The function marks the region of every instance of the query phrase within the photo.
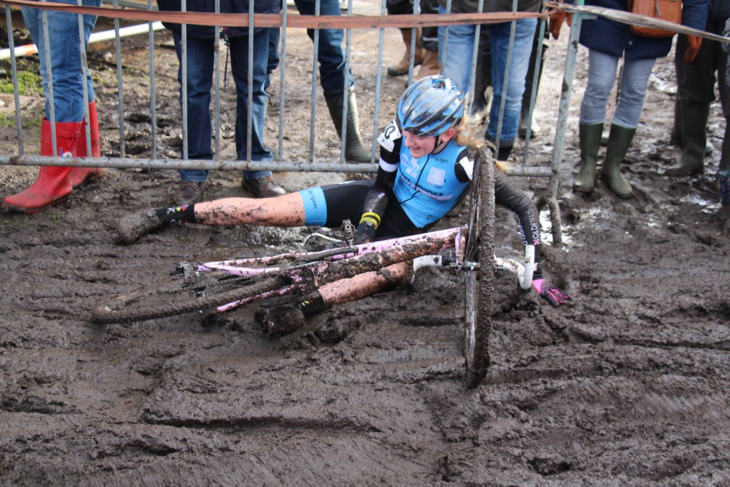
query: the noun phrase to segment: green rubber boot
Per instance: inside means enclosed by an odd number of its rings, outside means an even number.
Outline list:
[[[603,123],[595,124],[581,124],[579,126],[579,131],[581,166],[573,184],[573,190],[579,192],[592,192],[594,188],[595,182],[596,169],[598,158],[598,153],[601,143],[601,138],[603,127]]]
[[[624,159],[636,131],[635,127],[631,129],[612,124],[606,154],[606,158],[603,164],[602,177],[611,191],[621,198],[628,198],[632,196],[633,191],[630,185],[623,176],[620,171],[620,167]]]

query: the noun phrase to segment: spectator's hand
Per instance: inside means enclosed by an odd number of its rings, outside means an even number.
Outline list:
[[[368,221],[362,221],[358,226],[354,234],[353,239],[354,244],[359,244],[371,242],[374,237],[376,229],[375,225]]]
[[[548,29],[551,34],[556,41],[559,37],[560,30],[564,21],[567,19],[569,27],[571,25],[572,15],[567,13],[563,11],[556,11],[551,13],[549,17]]]
[[[556,307],[561,304],[565,304],[570,297],[563,291],[553,286],[550,282],[545,279],[536,279],[532,281],[532,285],[541,296],[549,301],[552,306]]]
[[[692,63],[695,59],[700,48],[702,40],[702,38],[697,36],[692,36],[688,36],[689,45],[684,55],[683,60],[684,63]]]

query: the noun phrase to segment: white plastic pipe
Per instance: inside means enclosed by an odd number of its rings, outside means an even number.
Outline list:
[[[145,23],[137,25],[120,28],[119,33],[120,38],[147,33],[149,32],[149,23]],[[103,32],[92,33],[90,37],[89,43],[104,41],[115,39],[115,30],[101,31]],[[35,44],[30,44],[21,46],[15,48],[15,56],[18,57],[36,54],[38,52]],[[10,59],[10,49],[2,49],[0,52],[0,60]],[[161,31],[164,27],[160,21],[152,23],[152,31]]]

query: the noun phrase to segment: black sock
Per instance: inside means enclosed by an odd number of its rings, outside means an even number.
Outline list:
[[[296,306],[302,311],[305,316],[310,316],[319,312],[325,309],[325,304],[322,296],[317,293],[316,297],[312,297],[303,300],[296,303]]]
[[[164,208],[156,209],[155,212],[160,220],[166,223],[178,222],[181,223],[187,222],[188,223],[196,223],[194,208],[195,205],[185,205],[178,207]]]

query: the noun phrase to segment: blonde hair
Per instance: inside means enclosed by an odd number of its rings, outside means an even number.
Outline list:
[[[473,130],[468,121],[468,115],[465,114],[459,123],[453,127],[455,132],[453,138],[457,144],[464,146],[470,149],[470,153],[475,152],[485,146],[489,147],[496,156],[497,150],[493,143],[490,142],[474,135]],[[507,172],[512,166],[506,161],[498,161],[495,156],[495,164],[498,169],[503,172]]]

